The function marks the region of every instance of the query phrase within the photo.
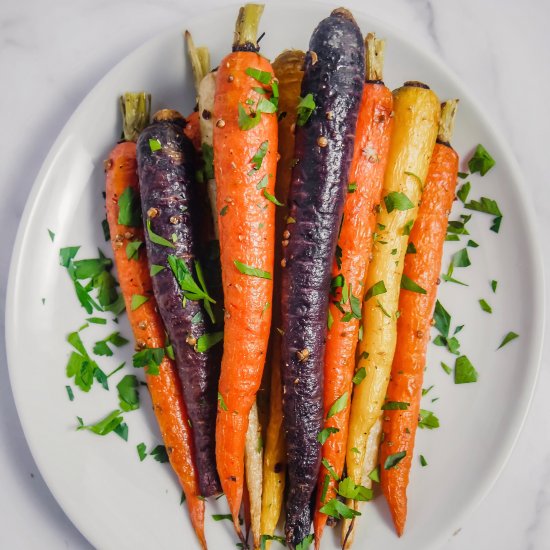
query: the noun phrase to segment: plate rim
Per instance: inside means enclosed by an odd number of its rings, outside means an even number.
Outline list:
[[[534,212],[532,196],[521,192],[521,187],[525,188],[525,179],[511,147],[496,127],[475,96],[471,94],[457,75],[437,54],[415,42],[413,35],[360,7],[355,7],[351,10],[396,35],[411,48],[415,56],[422,56],[450,82],[471,105],[473,111],[506,156],[513,185],[522,199],[516,204],[528,236],[527,243],[528,253],[533,259],[533,286],[532,295],[539,298],[534,300],[533,319],[534,330],[530,335],[532,361],[529,371],[529,388],[523,396],[512,426],[507,435],[508,442],[503,451],[495,458],[490,474],[478,482],[470,502],[455,517],[456,530],[467,519],[486,497],[500,477],[514,450],[531,408],[540,373],[546,322],[546,291],[541,246],[536,236],[536,224],[529,211]],[[17,358],[13,345],[16,310],[15,297],[18,293],[18,275],[24,259],[21,246],[27,234],[32,231],[32,213],[38,204],[45,177],[67,136],[74,122],[90,99],[100,92],[106,82],[128,58],[148,49],[152,44],[175,32],[180,32],[183,26],[192,27],[193,23],[215,12],[234,13],[235,6],[239,6],[243,3],[233,0],[227,4],[209,9],[199,15],[191,17],[185,22],[167,26],[122,57],[103,75],[83,98],[64,124],[43,162],[27,197],[12,249],[6,290],[5,325],[5,343],[9,381],[17,412],[30,453],[51,494],[74,526],[88,542],[93,545],[94,537],[92,529],[72,511],[63,498],[61,489],[48,481],[50,477],[42,459],[45,450],[34,444],[21,390],[16,390],[18,377],[16,366]],[[437,548],[450,539],[457,532],[444,530],[430,541],[428,548]],[[278,9],[293,9],[296,4],[288,0],[275,1],[265,0],[266,5]],[[318,0],[302,0],[301,5],[308,4],[328,9],[334,9],[329,3]]]

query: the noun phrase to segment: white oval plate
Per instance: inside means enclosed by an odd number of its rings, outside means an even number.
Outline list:
[[[157,37],[124,59],[87,96],[60,134],[45,162],[30,195],[18,233],[10,275],[6,321],[10,378],[23,428],[34,457],[50,489],[72,521],[95,547],[116,549],[196,547],[186,510],[179,505],[181,491],[168,465],[161,465],[150,457],[140,463],[135,446],[144,441],[148,448],[161,442],[146,392],[142,391],[142,409],[125,415],[130,430],[128,444],[113,434],[103,438],[75,430],[77,414],[87,422],[96,421],[118,406],[115,385],[123,374],[133,370],[131,366],[112,378],[110,393],[96,385],[88,395],[75,388],[75,400],[70,403],[66,393],[65,365],[70,351],[64,337],[79,327],[87,316],[77,302],[67,274],[58,262],[58,251],[61,246],[81,245],[80,258],[94,256],[98,245],[107,253],[111,252],[99,229],[103,215],[103,162],[120,133],[117,97],[127,89],[152,91],[154,108],[171,107],[189,113],[195,101],[191,73],[183,48],[181,28],[190,28],[197,44],[209,44],[214,64],[220,61],[231,45],[235,6],[201,16]],[[440,359],[452,365],[455,357],[432,345],[429,352],[425,386],[436,385],[423,400],[423,407],[435,411],[442,427],[434,431],[419,430],[416,452],[424,454],[430,466],[422,469],[415,458],[409,493],[409,516],[405,536],[399,540],[394,533],[383,497],[364,507],[356,547],[395,549],[435,549],[448,538],[486,493],[504,465],[521,428],[535,384],[543,332],[543,290],[540,259],[522,180],[509,149],[468,95],[464,86],[436,59],[381,22],[356,12],[355,16],[363,31],[375,31],[387,40],[385,77],[390,88],[410,79],[428,82],[441,99],[456,97],[461,99],[453,144],[464,159],[481,142],[496,159],[496,166],[486,177],[473,176],[471,198],[495,197],[504,215],[499,235],[489,230],[491,217],[475,212],[467,227],[480,248],[469,248],[472,267],[454,271],[469,287],[443,282],[438,297],[453,316],[453,326],[466,325],[460,334],[461,348],[479,371],[478,383],[458,386],[439,366]],[[306,48],[313,28],[330,10],[324,5],[296,3],[267,5],[260,28],[268,32],[262,42],[262,53],[272,59],[286,47]],[[209,514],[228,512],[224,499],[207,505],[207,537],[211,548],[233,548],[235,539],[229,522],[213,523]],[[128,337],[131,333],[123,317],[120,325],[92,326],[82,333],[87,345],[119,328]],[[98,358],[101,367],[107,372],[123,361],[131,365],[131,345],[116,350],[113,358]],[[511,330],[520,334],[520,338],[496,352],[504,335]],[[323,548],[336,548],[339,534],[326,531]],[[464,237],[462,243],[447,243],[444,269],[451,253],[467,243]],[[482,312],[477,301],[483,297],[493,306],[493,315]],[[491,279],[499,280],[496,295],[490,289]],[[47,229],[55,232],[55,243],[50,242]],[[462,211],[456,203],[452,219]]]

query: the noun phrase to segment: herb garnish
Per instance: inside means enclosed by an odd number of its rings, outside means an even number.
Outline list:
[[[409,209],[414,208],[414,204],[410,200],[404,193],[394,191],[390,193],[384,197],[384,202],[386,206],[387,212],[390,213],[395,210],[404,211]]]
[[[162,146],[159,140],[157,139],[149,139],[149,144],[151,152],[155,152],[162,149]]]
[[[388,456],[385,461],[384,465],[384,469],[387,470],[391,469],[397,466],[402,459],[407,455],[406,451],[400,451],[402,452],[395,453]]]
[[[352,382],[356,385],[360,384],[366,376],[366,371],[365,367],[360,367],[362,368],[358,369],[354,376],[352,380]]]
[[[297,108],[297,120],[296,122],[297,126],[304,126],[317,106],[315,102],[312,94],[308,93],[304,98],[300,97]]]
[[[345,518],[346,519],[352,519],[357,516],[361,516],[361,513],[349,507],[342,502],[338,498],[334,498],[329,501],[319,510],[320,512],[337,519]]]
[[[206,351],[215,345],[223,340],[223,330],[218,332],[204,334],[199,337],[195,346],[196,351],[201,353]]]
[[[134,311],[149,300],[150,298],[146,296],[135,294],[133,294],[131,298],[131,310]]]
[[[157,445],[150,453],[151,456],[157,461],[161,463],[165,463],[169,461],[168,457],[166,449],[167,448],[163,445]]]
[[[220,392],[218,392],[218,402],[220,409],[224,411],[228,411],[228,408]]]
[[[495,165],[495,161],[484,147],[480,143],[476,148],[473,157],[468,161],[468,166],[471,173],[479,172],[482,177]]]
[[[296,546],[296,550],[308,550],[310,547],[314,537],[313,534],[309,534]]]
[[[272,278],[270,273],[261,269],[249,266],[237,260],[234,260],[234,264],[238,271],[243,274],[247,275],[271,280]]]
[[[145,443],[141,442],[136,447],[140,461],[141,462],[145,459],[147,455]]]
[[[131,187],[127,187],[120,196],[118,200],[119,211],[118,218],[118,224],[131,227],[140,227],[142,224],[140,201],[138,193]]]
[[[336,433],[340,431],[338,428],[332,427],[328,427],[324,428],[321,432],[318,433],[317,438],[318,442],[322,445],[324,444],[330,435]]]
[[[418,285],[416,282],[411,279],[405,274],[403,272],[401,280],[401,289],[407,290],[421,294],[426,294],[426,290]]]
[[[438,419],[433,412],[424,409],[420,409],[419,416],[418,427],[422,429],[434,429],[440,426]]]
[[[478,374],[476,370],[472,364],[466,356],[461,356],[456,359],[455,364],[455,374],[454,378],[455,384],[472,383],[477,381]]]
[[[268,192],[267,189],[263,189],[263,194],[265,198],[274,204],[278,206],[284,206],[284,204],[279,201],[276,197]]]
[[[328,412],[326,418],[328,420],[333,416],[337,414],[346,408],[348,400],[348,392],[346,391],[333,403]]]
[[[148,234],[149,238],[153,243],[170,248],[175,248],[175,245],[163,237],[153,232],[150,219],[148,217],[146,224]]]
[[[149,375],[159,375],[159,367],[165,355],[165,348],[146,348],[137,352],[133,356],[133,366],[136,368],[147,368],[146,373]]]
[[[253,166],[253,170],[259,170],[261,167],[264,158],[267,152],[268,148],[268,140],[262,142],[254,156],[252,157],[251,162]]]
[[[492,309],[490,305],[483,299],[481,299],[478,301],[482,310],[488,313],[492,313]]]
[[[93,351],[96,355],[103,356],[112,356],[113,353],[108,344],[110,343],[116,347],[121,347],[125,345],[129,342],[126,338],[122,337],[119,332],[115,332],[106,337],[106,338],[95,343]]]
[[[101,436],[104,436],[114,431],[123,423],[124,419],[122,416],[122,411],[117,409],[108,414],[106,417],[94,424],[90,425],[85,425],[80,417],[77,417],[78,422],[77,431],[83,430],[87,430]]]
[[[461,201],[464,205],[466,202],[471,189],[471,185],[470,182],[465,182],[456,193],[457,196]]]
[[[507,333],[507,334],[497,349],[501,349],[503,347],[511,341],[519,337],[519,334],[511,331]]]
[[[117,385],[119,401],[119,405],[122,410],[123,411],[127,412],[138,409],[140,404],[138,387],[139,389],[139,381],[135,375],[125,375]]]
[[[364,301],[368,301],[371,298],[378,295],[386,293],[387,291],[383,280],[376,282],[371,288],[369,288],[365,294]]]
[[[425,467],[429,464],[428,463],[423,455],[420,455],[419,457],[420,463],[422,467]]]
[[[410,403],[397,401],[388,401],[382,406],[381,410],[408,410]]]

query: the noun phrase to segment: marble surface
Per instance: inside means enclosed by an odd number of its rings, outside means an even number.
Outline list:
[[[15,234],[29,190],[52,143],[76,107],[98,80],[118,61],[137,46],[175,22],[196,13],[196,3],[185,0],[21,0],[14,2],[3,1],[0,11],[0,107],[2,137],[0,170],[2,237],[0,241],[0,308],[4,310],[7,273]],[[359,0],[345,0],[347,7],[361,8],[403,30],[425,48],[439,55],[464,82],[511,144],[525,176],[526,191],[533,199],[534,215],[544,236],[550,201],[547,162],[549,140],[545,126],[550,119],[550,72],[548,68],[550,3],[546,0],[372,0],[367,4]],[[550,547],[550,437],[545,391],[550,385],[550,355],[546,348],[534,400],[523,431],[509,461],[491,492],[442,549],[544,550]],[[0,549],[85,549],[92,548],[73,526],[53,498],[36,467],[21,430],[7,378],[4,343],[2,339],[0,362],[2,381],[0,387]],[[546,270],[550,272],[549,238],[540,239]],[[201,0],[201,9],[208,10],[227,3],[220,0]]]

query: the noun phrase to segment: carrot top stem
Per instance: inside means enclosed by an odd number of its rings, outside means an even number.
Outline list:
[[[438,132],[437,141],[443,144],[449,145],[452,134],[453,134],[455,118],[459,100],[457,99],[451,99],[441,104],[441,114]]]
[[[264,4],[247,4],[240,8],[236,23],[233,46],[233,51],[259,51],[259,47],[257,41],[258,28],[260,19],[264,9]]]
[[[366,81],[383,81],[384,54],[385,52],[385,40],[381,39],[377,39],[374,33],[368,33],[368,34],[365,40],[366,52]]]
[[[120,99],[120,105],[122,114],[123,128],[123,136],[125,141],[131,142],[135,142],[143,129],[149,125],[151,101],[151,95],[144,92],[132,93],[134,92],[126,92]]]
[[[202,80],[211,69],[210,62],[210,54],[207,46],[196,47],[189,31],[187,29],[184,34],[193,73],[195,87],[198,94],[198,86]]]

